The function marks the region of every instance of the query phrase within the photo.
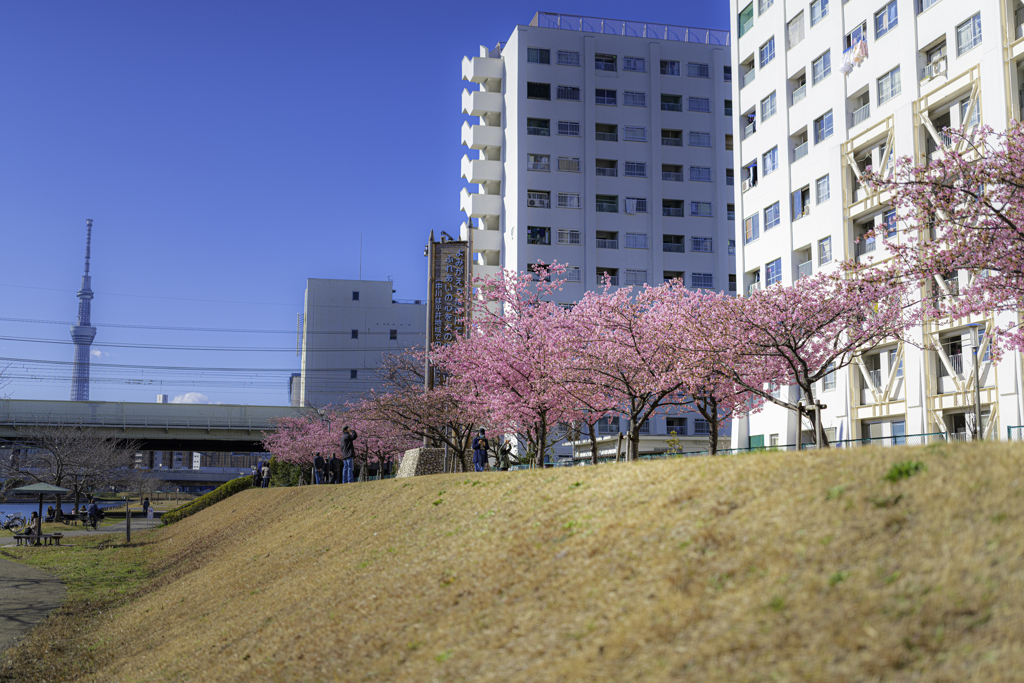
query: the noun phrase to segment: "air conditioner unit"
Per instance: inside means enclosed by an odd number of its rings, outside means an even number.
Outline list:
[[[947,61],[945,57],[942,57],[925,66],[925,78],[930,79],[946,73]]]
[[[750,189],[756,185],[752,178],[748,178],[743,181],[742,186],[742,191],[746,191]]]
[[[528,207],[540,207],[540,201],[535,199],[528,199]]]

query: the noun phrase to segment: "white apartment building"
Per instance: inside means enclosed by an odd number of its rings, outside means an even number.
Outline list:
[[[735,292],[731,76],[728,31],[545,13],[537,13],[528,25],[518,25],[506,42],[462,60],[463,79],[480,85],[462,92],[462,113],[479,119],[462,123],[462,143],[474,150],[462,158],[462,177],[479,190],[462,189],[461,206],[467,217],[460,235],[472,241],[474,275],[494,274],[501,268],[522,271],[538,261],[568,265],[561,303],[568,304],[600,286],[607,272],[615,285],[655,284],[681,277],[689,287]],[[663,418],[644,428],[651,433],[701,434],[702,426],[677,417],[668,427]],[[614,421],[601,427],[604,434],[619,433]]]
[[[425,301],[395,300],[391,281],[307,279],[301,339],[301,372],[298,383],[299,397],[292,396],[292,405],[320,407],[330,404],[337,406],[358,399],[371,389],[380,385],[375,369],[379,367],[383,354],[400,352],[405,349],[424,347],[427,311]]]
[[[1019,0],[851,0],[844,4],[836,0],[732,0],[734,82],[737,270],[742,291],[779,282],[786,285],[846,258],[885,259],[885,239],[861,239],[866,227],[887,225],[896,218],[886,196],[868,192],[857,180],[868,164],[883,172],[897,157],[910,156],[921,162],[943,152],[942,126],[984,122],[999,131],[1020,114],[1024,10]],[[1008,426],[1023,425],[1020,354],[1007,354],[997,366],[989,361],[983,335],[994,319],[980,316],[974,319],[932,322],[915,332],[917,345],[890,344],[867,351],[855,364],[822,382],[815,395],[829,406],[822,419],[831,439],[887,437],[940,433],[963,439],[973,426],[974,396],[971,323],[982,323],[979,365],[983,430],[989,438],[1001,438]],[[796,445],[798,427],[794,414],[773,406],[738,423],[736,446]],[[927,296],[953,295],[967,272],[939,275]]]

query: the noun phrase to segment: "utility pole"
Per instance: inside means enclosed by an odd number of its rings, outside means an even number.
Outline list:
[[[978,361],[979,341],[979,324],[970,324],[973,355],[973,374],[975,394],[975,440],[981,440],[983,437],[983,433],[981,421],[981,403],[980,378]]]

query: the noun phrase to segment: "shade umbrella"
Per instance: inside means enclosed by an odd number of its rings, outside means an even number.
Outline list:
[[[72,492],[70,490],[44,483],[37,483],[9,490],[9,493],[38,494],[39,498],[39,508],[38,513],[39,525],[38,529],[41,533],[41,527],[43,516],[43,497],[47,494],[67,494]],[[37,539],[37,545],[42,541]]]

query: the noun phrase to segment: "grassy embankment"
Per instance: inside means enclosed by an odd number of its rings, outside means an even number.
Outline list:
[[[121,549],[94,545],[4,552],[59,572],[71,580],[71,599],[61,611],[3,659],[32,680],[159,681],[194,680],[534,680],[852,681],[857,680],[1001,681],[1017,679],[1024,668],[1024,507],[1019,446],[996,445],[761,454],[529,472],[446,475],[344,486],[247,490],[178,523],[138,537],[144,545]],[[921,461],[927,469],[891,482],[885,478],[897,461]],[[87,610],[93,591],[81,577],[94,576],[99,601]],[[52,637],[67,633],[65,651],[54,652]],[[131,576],[114,587],[105,568]]]

